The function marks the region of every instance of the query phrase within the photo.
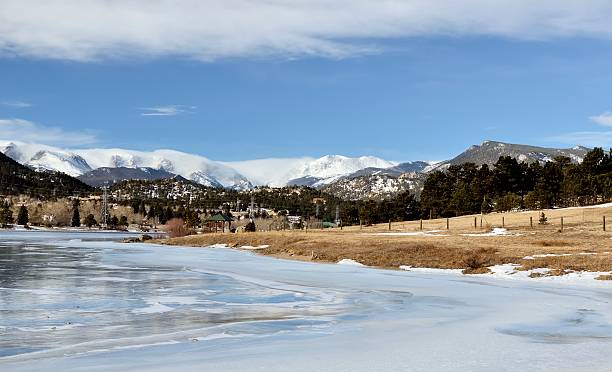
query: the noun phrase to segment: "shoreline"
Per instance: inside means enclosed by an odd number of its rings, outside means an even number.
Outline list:
[[[223,245],[229,248],[252,251],[258,254],[284,259],[333,264],[340,263],[395,270],[453,272],[466,275],[535,279],[553,279],[557,282],[598,278],[598,282],[607,282],[612,279],[612,241],[609,233],[578,229],[565,231],[509,229],[497,228],[478,231],[448,231],[444,230],[383,232],[376,227],[370,231],[353,230],[337,231],[300,231],[210,234],[195,235],[178,238],[158,239],[153,242],[168,246],[203,247]]]

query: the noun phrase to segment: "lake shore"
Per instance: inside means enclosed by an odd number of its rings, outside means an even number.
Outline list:
[[[532,278],[555,276],[564,276],[575,273],[588,272],[601,280],[612,279],[612,233],[602,229],[598,222],[606,214],[612,215],[612,206],[586,208],[570,208],[546,212],[551,222],[544,225],[522,226],[517,222],[533,220],[538,212],[527,213],[523,212],[487,215],[488,223],[481,228],[478,223],[480,216],[467,216],[450,219],[448,231],[445,220],[424,221],[423,231],[420,221],[392,223],[390,230],[388,224],[384,224],[360,228],[359,226],[341,229],[286,231],[275,231],[232,234],[228,233],[204,234],[162,240],[158,242],[168,245],[203,247],[220,244],[230,247],[253,250],[259,254],[288,259],[328,263],[347,262],[388,269],[414,269],[419,268],[460,270],[465,274],[479,274],[496,273],[502,266],[509,270],[509,275],[522,274]],[[559,224],[560,217],[564,217],[563,227]]]

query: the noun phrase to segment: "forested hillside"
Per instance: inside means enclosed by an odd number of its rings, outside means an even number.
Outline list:
[[[484,212],[488,212],[492,210],[503,211],[519,208],[539,209],[546,208],[588,205],[610,200],[612,196],[612,152],[605,153],[602,148],[595,148],[587,153],[580,164],[573,163],[569,157],[559,156],[543,165],[538,162],[527,163],[508,156],[503,156],[491,167],[485,164],[479,167],[472,162],[449,166],[448,170],[431,172],[426,180],[421,195],[421,207],[424,214],[436,217],[445,217]]]
[[[4,154],[0,153],[0,195],[17,195],[22,194],[43,199],[53,197],[57,197],[77,195],[81,193],[89,193],[93,191],[93,188],[74,178],[60,172],[37,172],[29,168],[18,163]]]

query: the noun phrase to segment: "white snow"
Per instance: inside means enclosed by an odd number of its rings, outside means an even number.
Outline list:
[[[263,245],[255,246],[245,245],[238,248],[248,250],[253,250],[264,249],[269,247],[269,245]]]
[[[503,228],[493,228],[492,231],[485,233],[473,233],[461,234],[462,236],[479,237],[500,236],[519,236],[523,234],[515,233],[510,233],[507,229]]]
[[[352,259],[342,259],[337,262],[338,265],[358,266],[362,267],[366,265],[363,265],[363,264]]]
[[[0,151],[6,152],[15,158],[20,163],[29,165],[40,170],[53,170],[63,172],[73,176],[79,176],[93,169],[104,167],[153,168],[167,171],[208,186],[219,186],[246,189],[254,185],[285,186],[290,180],[306,177],[321,178],[320,187],[340,177],[368,167],[385,168],[392,167],[398,163],[371,156],[365,156],[352,158],[339,155],[329,155],[318,158],[305,157],[295,158],[277,158],[227,162],[214,161],[202,156],[166,149],[162,149],[148,152],[115,148],[65,149],[39,144],[0,140]]]
[[[11,154],[18,154],[17,161],[23,164],[31,165],[38,169],[54,170],[77,176],[90,170],[102,167],[128,167],[133,168],[146,167],[164,170],[204,184],[214,186],[221,185],[225,187],[242,188],[247,188],[251,186],[248,179],[232,168],[219,162],[213,161],[202,156],[190,154],[173,150],[157,150],[149,152],[113,148],[95,149],[63,149],[44,145],[0,140],[0,150],[11,145]]]
[[[317,159],[308,157],[296,158],[276,158],[229,162],[223,163],[232,167],[242,173],[256,184],[260,185],[279,186],[285,186],[291,180],[307,177],[312,177],[321,179],[314,186],[322,186],[331,182],[341,177],[369,167],[386,168],[396,165],[398,163],[370,156],[365,156],[353,158],[337,155],[328,155]]]

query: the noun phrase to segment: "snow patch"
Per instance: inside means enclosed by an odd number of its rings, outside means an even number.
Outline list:
[[[339,265],[343,265],[354,266],[364,267],[365,265],[352,259],[342,259],[336,263]]]

